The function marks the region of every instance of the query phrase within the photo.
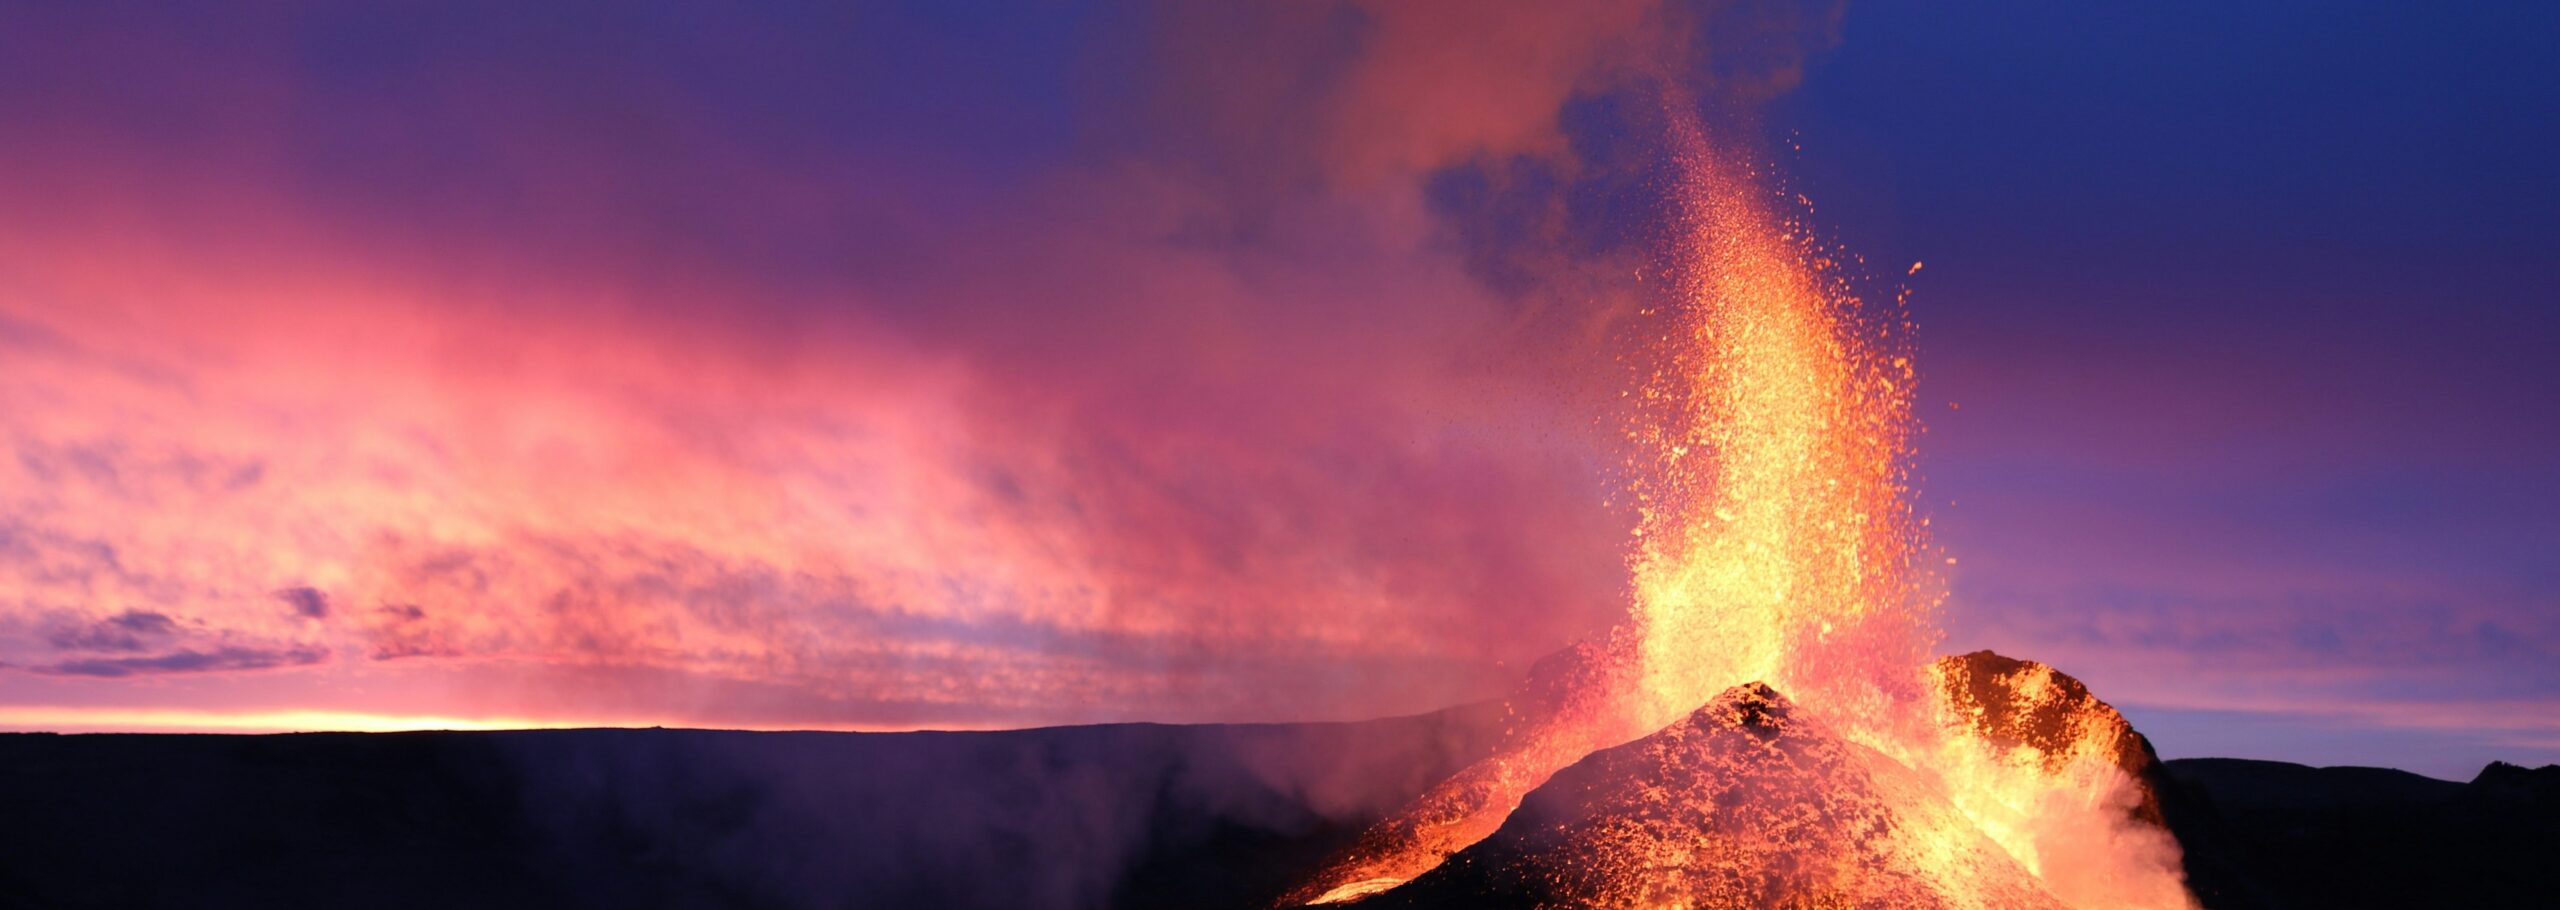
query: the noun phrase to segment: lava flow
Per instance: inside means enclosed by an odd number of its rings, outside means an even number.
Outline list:
[[[1399,906],[1801,906],[2191,908],[2145,776],[2150,749],[2113,710],[2050,668],[1982,653],[1932,663],[1935,600],[1907,479],[1914,369],[1895,345],[1898,313],[1869,312],[1838,275],[1832,258],[1748,170],[1718,155],[1695,127],[1675,131],[1685,229],[1674,249],[1679,282],[1631,428],[1639,521],[1630,558],[1631,616],[1604,642],[1583,644],[1542,662],[1507,705],[1514,726],[1500,748],[1378,823],[1282,900],[1285,905],[1355,902]]]

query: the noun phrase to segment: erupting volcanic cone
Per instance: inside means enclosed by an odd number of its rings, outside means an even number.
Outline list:
[[[1767,685],[1737,686],[1668,728],[1632,743],[1598,751],[1567,768],[1530,794],[1496,833],[1411,883],[1361,903],[1378,907],[1656,907],[2062,908],[2062,904],[1920,775],[1806,716]]]
[[[1920,670],[1934,684],[1936,735],[1872,742],[1758,683],[1734,687],[1683,719],[1632,743],[1597,748],[1548,777],[1534,761],[1626,723],[1598,695],[1631,684],[1608,648],[1586,644],[1544,660],[1509,706],[1531,740],[1511,742],[1377,827],[1282,903],[1355,902],[1364,907],[1650,906],[1747,907],[2187,908],[2193,905],[2180,880],[2177,848],[2160,815],[2163,768],[2145,737],[2077,680],[2043,664],[1982,651],[1943,658]],[[1533,788],[1524,799],[1502,800],[1506,786]]]

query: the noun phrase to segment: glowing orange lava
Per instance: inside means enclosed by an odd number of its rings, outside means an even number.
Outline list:
[[[1694,130],[1681,130],[1688,230],[1681,246],[1681,294],[1642,397],[1634,449],[1651,461],[1637,465],[1640,519],[1631,568],[1645,716],[1667,722],[1734,684],[1765,680],[1799,701],[1853,717],[1878,717],[1878,708],[1916,695],[1910,671],[1930,653],[1932,600],[1915,586],[1914,555],[1920,545],[1905,483],[1913,372],[1908,357],[1887,355],[1874,316],[1824,267],[1829,261],[1804,227],[1782,219],[1751,175],[1716,155]]]

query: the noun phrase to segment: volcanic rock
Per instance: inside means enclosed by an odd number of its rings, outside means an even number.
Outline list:
[[[2089,751],[2105,759],[2128,775],[2140,791],[2130,810],[2136,820],[2164,827],[2160,796],[2168,785],[2165,770],[2152,745],[2116,709],[2094,696],[2078,679],[2037,661],[2009,658],[1986,649],[1943,658],[1933,664],[1941,695],[1956,716],[1969,720],[1969,732],[2007,750],[2025,749],[2052,768],[2076,754]]]

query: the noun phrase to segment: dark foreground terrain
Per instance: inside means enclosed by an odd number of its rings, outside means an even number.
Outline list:
[[[1129,725],[986,733],[850,734],[640,730],[246,736],[0,734],[0,907],[1262,907],[1372,819],[1488,748],[1499,720],[1482,708],[1355,724],[1181,727]],[[2167,808],[2209,907],[2560,907],[2560,767],[2493,766],[2466,784],[2390,771],[2202,758],[2170,762]]]
[[[2560,765],[2531,769],[2495,762],[2465,784],[2389,769],[2357,767],[2315,768],[2280,762],[2209,758],[2167,761],[2166,768],[2187,809],[2168,818],[2187,852],[2191,880],[2209,908],[2560,908]]]

